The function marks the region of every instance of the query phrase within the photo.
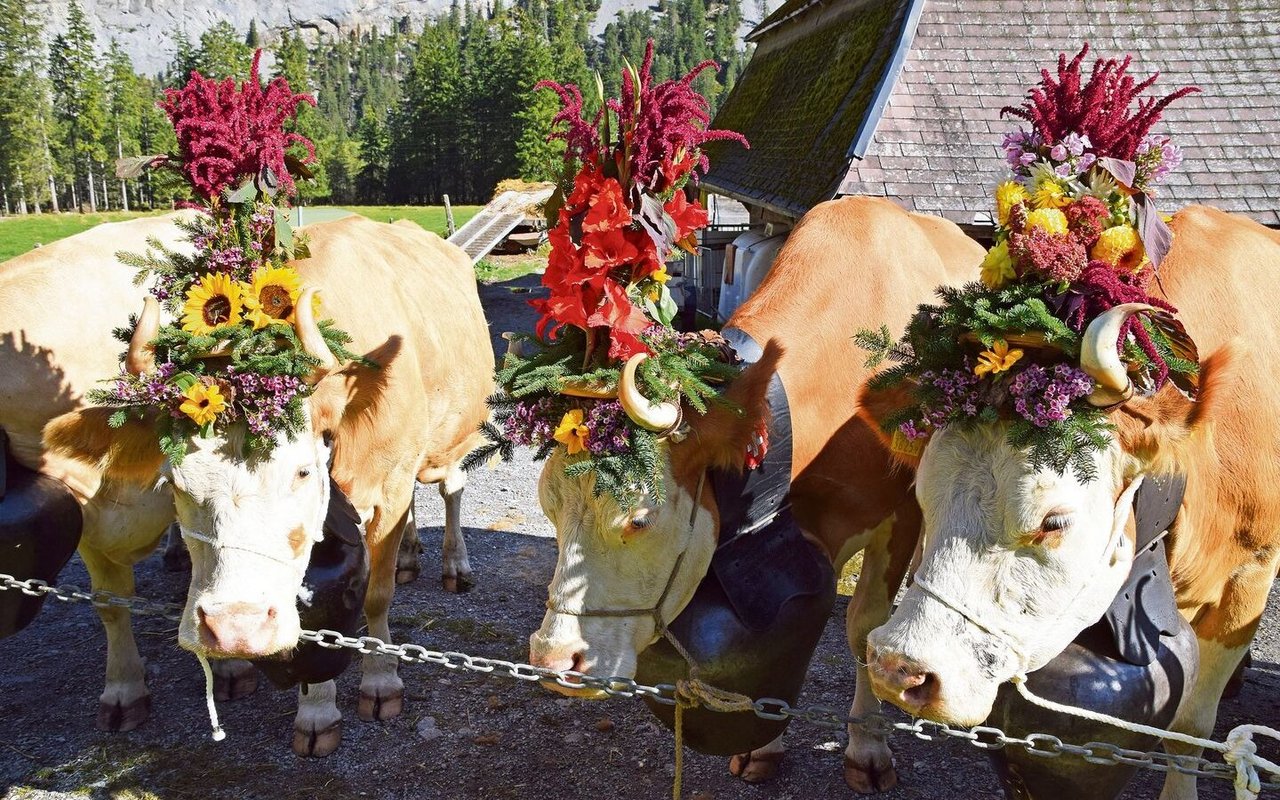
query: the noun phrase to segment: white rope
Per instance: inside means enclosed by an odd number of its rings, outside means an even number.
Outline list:
[[[226,739],[226,734],[220,725],[215,704],[213,682],[213,676],[210,664],[205,656],[197,653],[196,656],[200,663],[205,677],[205,686],[206,702],[212,728],[212,739],[216,742]]]
[[[1235,768],[1235,794],[1237,800],[1256,800],[1261,790],[1261,783],[1258,773],[1259,767],[1280,777],[1280,765],[1257,755],[1257,747],[1252,738],[1254,732],[1280,740],[1280,730],[1261,725],[1245,724],[1233,728],[1222,742],[1128,721],[1109,715],[1060,703],[1035,695],[1026,684],[1026,674],[1021,674],[1011,680],[1019,693],[1026,701],[1045,709],[1113,726],[1124,730],[1221,752],[1226,762]]]

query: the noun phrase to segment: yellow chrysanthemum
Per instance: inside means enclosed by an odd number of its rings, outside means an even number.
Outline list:
[[[1008,241],[1002,241],[989,250],[981,265],[981,280],[988,287],[992,289],[998,289],[1017,276],[1008,249]]]
[[[1006,341],[997,339],[993,344],[992,349],[982,352],[978,357],[978,363],[974,370],[975,374],[980,377],[987,374],[996,374],[1007,370],[1013,366],[1024,354],[1021,349],[1010,349]]]
[[[1145,257],[1145,250],[1137,232],[1131,225],[1121,225],[1108,228],[1101,233],[1091,252],[1091,258],[1103,261],[1120,270],[1136,271],[1142,264]]]
[[[218,415],[226,408],[226,402],[217,385],[208,385],[198,382],[191,385],[183,394],[184,400],[178,408],[198,425],[203,426],[214,421]]]
[[[1041,208],[1028,213],[1026,226],[1028,230],[1039,228],[1051,234],[1065,234],[1068,229],[1068,222],[1064,213],[1056,208]]]
[[[182,329],[196,335],[204,335],[223,325],[239,323],[243,317],[242,286],[225,274],[207,274],[188,289],[183,311]]]
[[[245,287],[244,302],[246,317],[253,325],[256,331],[271,324],[290,323],[294,320],[295,306],[301,291],[301,278],[293,269],[285,267],[264,267],[255,271],[250,284]]]
[[[1009,215],[1013,207],[1026,200],[1026,190],[1020,183],[1011,180],[1000,183],[996,188],[995,193],[997,217],[998,223],[1003,226],[1008,224]]]
[[[572,409],[564,414],[560,423],[552,436],[555,440],[565,445],[569,454],[573,455],[584,450],[589,433],[589,429],[584,423],[584,412],[580,409]]]
[[[1058,182],[1046,181],[1038,186],[1033,196],[1034,205],[1039,209],[1060,209],[1070,204],[1072,199]]]

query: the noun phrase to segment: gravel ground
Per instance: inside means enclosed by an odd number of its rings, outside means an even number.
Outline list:
[[[198,663],[174,645],[176,625],[156,618],[135,619],[135,630],[147,667],[153,699],[152,720],[132,734],[103,734],[92,726],[105,663],[105,641],[97,618],[87,606],[49,603],[32,627],[0,643],[0,798],[383,798],[669,798],[673,773],[673,738],[636,700],[582,701],[561,698],[535,686],[423,666],[402,667],[407,692],[405,714],[385,723],[360,723],[355,714],[359,671],[351,670],[339,680],[339,705],[346,718],[343,743],[335,755],[322,760],[298,760],[289,749],[296,695],[263,684],[256,695],[218,708],[229,737],[222,744],[210,741]],[[553,533],[536,503],[536,480],[540,465],[522,459],[474,474],[464,500],[466,535],[478,584],[468,595],[448,595],[435,580],[444,507],[432,487],[419,488],[417,516],[425,549],[421,580],[398,589],[390,620],[395,639],[446,649],[524,661],[527,635],[537,627],[555,559]],[[728,776],[725,759],[690,753],[686,759],[685,796],[708,800],[848,797],[840,769],[844,733],[797,722],[788,733],[790,752],[777,780],[762,787],[747,786]],[[963,745],[927,743],[899,737],[894,740],[901,785],[887,798],[997,798],[999,789],[982,753]],[[1217,736],[1240,722],[1280,723],[1280,591],[1274,593],[1242,694],[1222,704]],[[846,598],[839,599],[814,659],[801,703],[846,707],[854,679],[842,629]],[[501,330],[527,328],[533,320],[524,303],[536,281],[532,276],[482,291],[497,349]],[[155,555],[138,567],[138,594],[177,601],[185,595],[185,576],[165,573]],[[1146,772],[1129,789],[1130,798],[1156,797],[1161,776]],[[1228,784],[1201,782],[1202,798],[1230,798]],[[87,578],[78,559],[64,573],[63,579],[85,585]],[[1261,752],[1275,759],[1280,749],[1264,742]]]

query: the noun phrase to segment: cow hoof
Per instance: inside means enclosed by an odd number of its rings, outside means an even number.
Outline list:
[[[377,697],[361,691],[358,704],[358,715],[362,721],[381,721],[394,718],[402,714],[404,693],[402,689],[385,696]]]
[[[96,726],[98,730],[110,732],[127,732],[136,729],[148,719],[151,709],[151,698],[148,693],[131,702],[124,704],[116,702],[100,702],[96,720]]]
[[[242,661],[234,664],[227,664],[221,667],[221,672],[214,670],[214,696],[216,701],[232,701],[244,698],[252,694],[257,690],[259,683],[258,671],[251,664]]]
[[[766,782],[773,779],[777,774],[784,752],[768,752],[759,754],[746,753],[732,756],[729,763],[729,772],[734,776],[749,784],[757,784]]]
[[[397,568],[395,575],[395,581],[397,585],[401,585],[411,583],[417,580],[420,575],[420,568],[416,564],[411,567],[403,566]]]
[[[891,755],[886,757],[873,756],[866,765],[860,765],[846,755],[844,762],[844,778],[847,785],[856,792],[863,794],[871,794],[888,791],[897,785],[897,776],[893,764]]]
[[[453,576],[446,575],[442,576],[442,586],[446,592],[458,594],[469,592],[475,585],[470,573]]]
[[[304,730],[295,728],[293,738],[292,747],[293,751],[297,756],[305,758],[323,758],[333,753],[341,743],[342,735],[342,724],[340,720],[321,730]]]

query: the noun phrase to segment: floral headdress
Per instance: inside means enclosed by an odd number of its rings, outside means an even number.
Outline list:
[[[1009,444],[1028,449],[1032,466],[1065,470],[1069,464],[1084,479],[1093,476],[1092,454],[1104,445],[1109,425],[1105,411],[1137,392],[1153,393],[1170,380],[1191,397],[1197,392],[1197,353],[1168,303],[1148,294],[1173,235],[1153,205],[1154,187],[1181,162],[1181,152],[1167,137],[1149,134],[1167,104],[1199,89],[1186,86],[1162,98],[1138,98],[1158,76],[1138,82],[1127,73],[1131,58],[1098,60],[1086,81],[1080,70],[1088,44],[1070,61],[1060,55],[1056,77],[1046,70],[1023,106],[1002,111],[1032,123],[1005,136],[1003,149],[1014,176],[995,187],[995,243],[981,264],[981,281],[959,288],[939,289],[940,305],[922,305],[899,342],[892,342],[887,328],[858,334],[858,341],[872,352],[869,367],[887,358],[898,363],[873,379],[873,389],[908,382],[915,402],[887,421],[896,451],[918,454],[930,432],[948,425],[973,425],[1009,419]]]
[[[288,218],[288,201],[296,192],[295,177],[311,177],[304,164],[314,160],[314,147],[308,139],[284,129],[302,103],[316,103],[309,95],[293,93],[286,79],[278,76],[264,87],[259,80],[260,51],[255,54],[249,79],[238,85],[231,77],[219,82],[194,72],[184,88],[167,90],[160,104],[174,126],[180,150],[177,154],[124,159],[117,165],[121,176],[136,176],[145,168],[173,167],[186,177],[204,213],[177,223],[195,249],[193,255],[175,251],[151,238],[147,255],[119,253],[122,262],[140,269],[139,279],[155,278],[141,319],[115,334],[130,345],[123,372],[107,388],[90,392],[91,401],[119,409],[111,418],[112,426],[159,410],[161,448],[169,458],[181,460],[191,435],[210,435],[217,427],[244,422],[249,450],[269,451],[279,433],[291,436],[303,430],[302,402],[323,359],[310,354],[321,348],[321,341],[302,342],[315,329],[329,352],[342,359],[357,358],[343,347],[351,339],[327,321],[314,325],[320,300],[286,261],[307,256],[306,243],[294,238]],[[178,320],[160,327],[160,303]],[[287,151],[295,143],[306,151],[302,159]]]
[[[563,103],[550,138],[565,141],[566,175],[548,206],[551,251],[543,282],[550,296],[530,302],[541,315],[534,335],[513,334],[511,350],[496,378],[503,392],[491,400],[496,422],[484,428],[492,443],[472,454],[470,465],[499,453],[508,457],[515,445],[536,446],[540,460],[562,445],[572,458],[567,474],[595,473],[595,494],[610,493],[625,507],[643,490],[660,497],[663,484],[657,442],[679,428],[682,401],[701,414],[717,394],[713,385],[737,374],[714,337],[678,333],[670,326],[677,310],[667,286],[666,262],[683,250],[694,253],[697,231],[708,224],[707,210],[686,195],[685,186],[708,166],[700,146],[711,140],[747,141],[736,132],[709,130],[708,101],[691,87],[695,77],[716,63],[705,61],[679,80],[652,81],[653,44],[649,41],[641,68],[625,67],[619,98],[605,100],[599,78],[600,109],[588,120],[579,87],[544,81],[537,86],[555,91]]]

